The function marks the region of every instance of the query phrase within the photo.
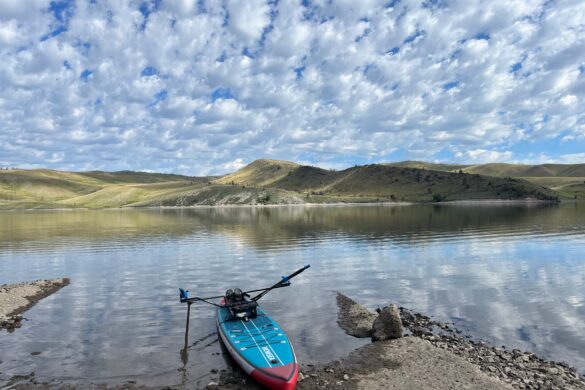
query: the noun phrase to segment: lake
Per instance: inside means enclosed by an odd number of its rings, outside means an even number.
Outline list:
[[[37,379],[87,383],[91,381],[115,384],[134,379],[139,383],[204,385],[217,376],[209,370],[226,368],[230,363],[216,338],[213,308],[201,304],[192,307],[188,354],[183,353],[186,307],[178,302],[178,287],[188,288],[192,295],[217,295],[234,286],[250,289],[268,286],[307,263],[312,267],[294,280],[291,287],[273,291],[260,302],[288,333],[301,364],[327,361],[344,356],[367,341],[346,336],[337,326],[335,295],[337,290],[372,308],[393,303],[454,323],[474,336],[498,345],[529,350],[550,359],[566,361],[585,372],[585,204],[554,205],[510,205],[314,206],[76,211],[21,211],[0,213],[0,284],[41,278],[70,277],[72,283],[26,312],[24,326],[13,333],[0,332],[0,384],[12,375],[36,372]]]

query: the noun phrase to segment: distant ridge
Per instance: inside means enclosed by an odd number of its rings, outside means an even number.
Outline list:
[[[585,180],[582,176],[585,164],[566,165],[550,164],[531,166],[508,164],[461,165],[409,161],[387,164],[373,164],[353,167],[338,171],[279,160],[259,159],[231,174],[221,177],[196,177],[168,174],[126,171],[116,172],[63,172],[45,169],[0,171],[0,209],[29,208],[90,208],[257,204],[325,203],[356,202],[436,202],[470,200],[537,200],[557,202],[561,199],[585,199]]]
[[[478,164],[474,165],[470,164],[445,164],[431,163],[419,161],[402,161],[404,162],[389,163],[383,164],[391,166],[415,168],[451,172],[455,172],[461,169],[463,172],[490,176],[503,177],[585,177],[585,163],[581,164],[546,164],[534,165],[495,163]]]
[[[477,174],[469,174],[439,170],[435,164],[413,162],[403,163],[398,166],[387,164],[374,164],[349,168],[341,171],[328,170],[317,167],[300,165],[288,162],[268,160],[257,160],[233,174],[226,176],[214,182],[226,184],[262,186],[306,193],[308,200],[313,196],[316,200],[340,197],[360,199],[425,202],[430,201],[485,199],[527,199],[554,200],[558,197],[554,191],[522,180],[510,178],[488,177]],[[408,167],[407,165],[414,164],[418,167]],[[465,166],[457,166],[460,170]]]

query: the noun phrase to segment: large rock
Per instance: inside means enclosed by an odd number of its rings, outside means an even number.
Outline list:
[[[337,304],[339,309],[337,321],[339,325],[347,334],[360,338],[371,337],[373,333],[372,327],[376,314],[370,311],[357,303],[350,298],[338,292],[337,299]]]
[[[375,341],[394,339],[402,337],[403,329],[398,307],[393,304],[383,308],[380,312],[378,316],[374,321],[372,326],[373,328],[373,332],[372,339]]]

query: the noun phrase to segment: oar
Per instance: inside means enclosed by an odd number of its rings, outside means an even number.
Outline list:
[[[190,308],[192,303],[199,302],[203,302],[218,307],[224,307],[232,305],[225,305],[223,306],[210,301],[214,299],[224,298],[224,295],[208,297],[189,297],[189,291],[182,288],[179,288],[180,303],[188,303],[188,308],[186,322],[185,339],[184,352],[187,353],[189,325],[190,317]],[[261,293],[251,298],[251,301],[257,301],[270,291],[277,288],[287,287],[291,285],[290,280],[302,272],[310,267],[310,265],[306,265],[306,266],[296,271],[292,274],[288,276],[282,276],[282,279],[271,287],[246,291],[242,293],[249,296],[249,293],[259,292]]]
[[[290,280],[304,271],[310,267],[310,265],[306,265],[293,273],[293,274],[286,276],[282,276],[282,279],[271,287],[264,289],[264,291],[250,299],[252,301],[257,301],[263,297],[266,294],[273,289],[283,287],[289,286],[290,284]]]
[[[247,294],[257,292],[262,292],[250,299],[253,301],[256,301],[263,297],[266,294],[273,289],[278,288],[286,287],[290,286],[290,280],[310,267],[310,265],[306,265],[293,273],[293,274],[286,276],[282,276],[282,279],[271,287],[264,288],[245,291],[243,294]],[[213,296],[209,297],[189,297],[189,291],[179,287],[180,297],[180,303],[188,303],[189,305],[195,302],[202,302],[218,307],[226,307],[213,302],[210,301],[214,299],[219,299],[224,297],[224,295]]]

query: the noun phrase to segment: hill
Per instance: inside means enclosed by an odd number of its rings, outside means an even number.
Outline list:
[[[383,165],[401,167],[425,169],[450,172],[456,172],[460,170],[466,173],[500,177],[585,177],[585,164],[551,164],[529,165],[520,164],[492,163],[471,165],[430,163],[418,161],[402,161],[404,162],[388,163]]]
[[[93,208],[126,206],[138,202],[172,195],[204,186],[217,177],[193,177],[154,173],[124,171],[120,172],[63,172],[45,169],[27,170],[17,170],[0,171],[0,208],[40,208],[85,207]]]
[[[253,162],[234,173],[225,176],[214,181],[215,184],[237,185],[254,186],[267,186],[284,177],[293,170],[299,167],[298,164],[287,161],[260,159]]]
[[[585,199],[583,192],[583,185],[585,182],[585,164],[547,164],[533,165],[517,164],[495,163],[472,165],[440,164],[429,163],[417,161],[406,161],[402,162],[385,164],[391,166],[417,168],[440,171],[451,172],[457,172],[460,170],[466,173],[497,177],[510,177],[524,179],[537,185],[547,187],[559,192],[561,197],[567,199]]]
[[[279,160],[257,160],[238,171],[223,177],[194,177],[177,175],[126,171],[118,172],[62,172],[50,170],[22,170],[0,171],[0,208],[76,208],[143,207],[236,204],[280,204],[303,203],[396,201],[423,202],[486,199],[532,199],[557,201],[559,196],[555,192],[538,184],[510,177],[494,177],[464,172],[469,167],[457,166],[457,172],[445,171],[449,166],[428,163],[406,162],[398,165],[380,164],[357,166],[340,171],[329,170]],[[584,193],[583,183],[570,180],[563,185],[579,197]],[[408,166],[416,163],[417,167]]]
[[[516,199],[531,198],[545,200],[556,200],[555,192],[520,179],[487,177],[482,175],[425,170],[414,168],[403,168],[377,164],[359,166],[340,171],[329,171],[318,168],[302,166],[295,169],[281,179],[273,182],[270,186],[289,190],[306,191],[310,196],[325,197],[329,200],[336,197],[377,200],[395,200],[421,202],[443,200],[500,199]]]

